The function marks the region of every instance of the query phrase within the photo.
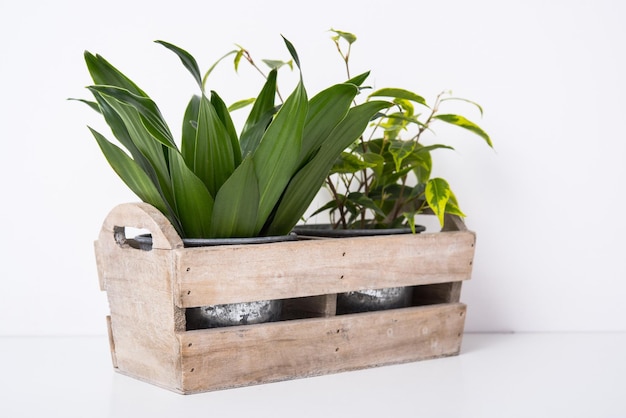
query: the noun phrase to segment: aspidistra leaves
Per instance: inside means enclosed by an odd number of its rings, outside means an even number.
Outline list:
[[[247,156],[228,179],[216,195],[210,236],[217,237],[245,237],[256,236],[260,230],[257,224],[257,216],[259,200],[259,190],[252,156]]]
[[[177,54],[183,64],[193,76],[201,90],[203,89],[203,85],[202,76],[197,63],[194,57],[185,50],[174,45],[170,43],[163,41],[157,40],[155,42],[164,46],[170,50]]]
[[[235,163],[233,147],[228,131],[220,119],[213,105],[206,96],[202,96],[199,107],[194,158],[192,168],[194,172],[204,183],[212,196],[216,195],[219,189],[235,169]]]
[[[367,75],[363,74],[343,84],[336,85],[324,90],[309,101],[302,79],[284,103],[277,107],[275,103],[277,72],[273,70],[255,101],[241,135],[237,135],[229,110],[218,94],[213,91],[208,97],[203,90],[203,80],[196,61],[187,51],[165,41],[155,41],[176,54],[199,86],[201,93],[192,97],[184,111],[180,150],[154,101],[132,81],[100,56],[85,53],[85,59],[95,84],[89,88],[97,101],[86,103],[102,114],[114,135],[127,152],[110,142],[96,131],[92,131],[106,158],[115,171],[138,197],[156,207],[167,216],[182,237],[240,237],[288,233],[304,212],[319,189],[337,156],[361,134],[374,114],[390,104],[385,102],[370,102],[352,108],[352,103]],[[300,60],[294,47],[287,39],[283,38],[293,61],[300,68]],[[352,195],[357,201],[371,205],[367,197]]]

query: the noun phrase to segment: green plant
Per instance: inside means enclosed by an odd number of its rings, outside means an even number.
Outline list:
[[[382,97],[392,100],[394,106],[387,109],[371,124],[370,129],[361,136],[337,159],[326,181],[332,199],[313,214],[328,211],[334,228],[393,228],[408,224],[414,229],[414,215],[429,210],[436,214],[442,226],[445,213],[463,216],[457,200],[447,181],[441,177],[431,178],[433,162],[432,151],[440,149],[452,149],[450,145],[438,144],[425,145],[420,142],[424,133],[432,130],[432,125],[437,122],[443,122],[467,129],[482,138],[489,146],[493,146],[490,137],[482,128],[462,115],[442,113],[441,108],[445,102],[459,99],[476,107],[482,116],[482,108],[477,104],[468,100],[456,98],[445,92],[437,96],[433,104],[429,105],[422,96],[401,88],[382,88],[371,93],[367,100]],[[332,30],[335,34],[332,38],[345,64],[347,73],[350,78],[349,59],[352,45],[356,40],[356,36],[350,33]]]
[[[205,95],[204,85],[211,68],[203,78],[195,58],[183,49],[163,41],[155,41],[177,55],[198,84],[201,95],[194,95],[185,110],[180,149],[175,141],[155,102],[131,80],[102,57],[85,51],[85,60],[94,85],[88,87],[96,101],[82,100],[101,113],[114,135],[127,152],[111,142],[94,129],[90,129],[108,162],[129,188],[142,200],[158,208],[184,238],[245,237],[287,234],[299,220],[322,185],[333,163],[343,150],[362,134],[372,116],[390,104],[383,101],[374,101],[355,106],[351,105],[368,73],[323,90],[309,100],[300,74],[300,81],[286,100],[280,105],[275,105],[277,69],[271,70],[247,117],[244,127],[238,136],[228,108],[215,90]],[[300,64],[295,47],[285,38],[286,47],[299,69]]]

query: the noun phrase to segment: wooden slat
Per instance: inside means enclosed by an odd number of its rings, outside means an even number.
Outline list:
[[[173,254],[171,249],[158,249],[158,247],[182,247],[182,240],[166,226],[160,225],[158,221],[162,215],[156,214],[151,206],[142,204],[128,204],[116,207],[105,220],[98,240],[95,244],[96,257],[98,261],[98,272],[102,288],[107,292],[110,310],[110,340],[114,366],[121,372],[169,388],[180,387],[180,358],[175,333],[184,329],[184,310],[173,305]],[[119,234],[119,228],[126,226],[151,229],[157,238],[156,245],[152,251],[143,251],[130,247]]]
[[[459,354],[466,308],[464,304],[449,304],[306,320],[299,320],[220,330],[207,330],[179,333],[182,358],[183,392],[190,393],[325,374],[381,365],[399,363]]]
[[[471,275],[475,236],[473,232],[446,232],[436,234],[402,235],[316,240],[308,240],[259,245],[194,248],[176,250],[177,260],[176,274],[178,285],[176,303],[183,307],[273,299],[280,299],[337,293],[354,290],[460,281],[469,279]]]

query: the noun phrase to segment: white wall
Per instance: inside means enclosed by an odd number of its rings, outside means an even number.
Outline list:
[[[623,122],[626,111],[625,4],[616,0],[503,2],[495,0],[449,1],[399,0],[387,3],[373,0],[308,2],[243,0],[230,3],[149,0],[94,2],[89,1],[0,2],[1,72],[0,104],[2,253],[0,304],[0,335],[49,334],[104,334],[105,296],[98,290],[92,243],[107,212],[118,202],[136,200],[109,169],[85,125],[106,130],[96,114],[78,103],[65,101],[67,97],[89,97],[83,87],[90,82],[81,56],[84,49],[100,53],[125,71],[156,99],[177,133],[186,99],[195,92],[193,82],[170,52],[151,42],[156,39],[168,40],[191,51],[205,68],[236,42],[246,46],[260,58],[286,57],[279,35],[284,34],[298,47],[309,92],[343,79],[342,69],[326,30],[333,27],[360,35],[353,52],[354,71],[372,69],[375,86],[395,85],[412,89],[430,98],[444,88],[477,101],[486,109],[481,124],[492,135],[497,151],[491,151],[478,140],[455,129],[439,131],[458,151],[440,154],[438,170],[451,181],[478,239],[473,280],[464,286],[463,300],[469,304],[468,331],[583,331],[626,330],[625,222],[619,221],[624,202],[622,182],[626,177],[623,161],[626,149]],[[241,97],[240,80],[253,78],[249,71],[238,78],[225,66],[215,77],[223,82],[217,89],[229,102]]]

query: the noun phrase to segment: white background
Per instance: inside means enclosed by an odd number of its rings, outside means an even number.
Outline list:
[[[106,297],[98,288],[92,244],[108,211],[119,202],[136,200],[107,165],[85,125],[107,132],[96,113],[66,97],[90,97],[83,87],[91,83],[82,58],[83,49],[102,54],[129,75],[156,100],[174,132],[178,132],[185,103],[195,91],[193,81],[173,55],[152,41],[161,38],[186,48],[197,57],[203,70],[237,42],[252,51],[256,58],[287,58],[279,34],[289,37],[299,51],[309,94],[344,79],[343,69],[327,31],[331,27],[356,33],[359,38],[353,49],[353,72],[371,70],[374,87],[395,86],[411,89],[431,99],[444,88],[481,103],[486,111],[482,119],[470,113],[492,136],[496,151],[457,129],[438,129],[440,139],[454,145],[457,151],[437,153],[437,172],[450,181],[467,216],[467,225],[479,235],[473,279],[464,286],[462,300],[468,304],[467,331],[626,331],[625,223],[623,219],[626,139],[623,128],[626,111],[626,31],[624,2],[607,0],[579,1],[413,0],[344,2],[321,0],[312,2],[240,0],[236,2],[111,0],[102,2],[36,0],[0,3],[0,83],[0,112],[1,246],[0,335],[100,335],[105,333]],[[229,102],[242,98],[250,79],[260,83],[248,66],[237,77],[226,64],[215,75],[213,87]]]

